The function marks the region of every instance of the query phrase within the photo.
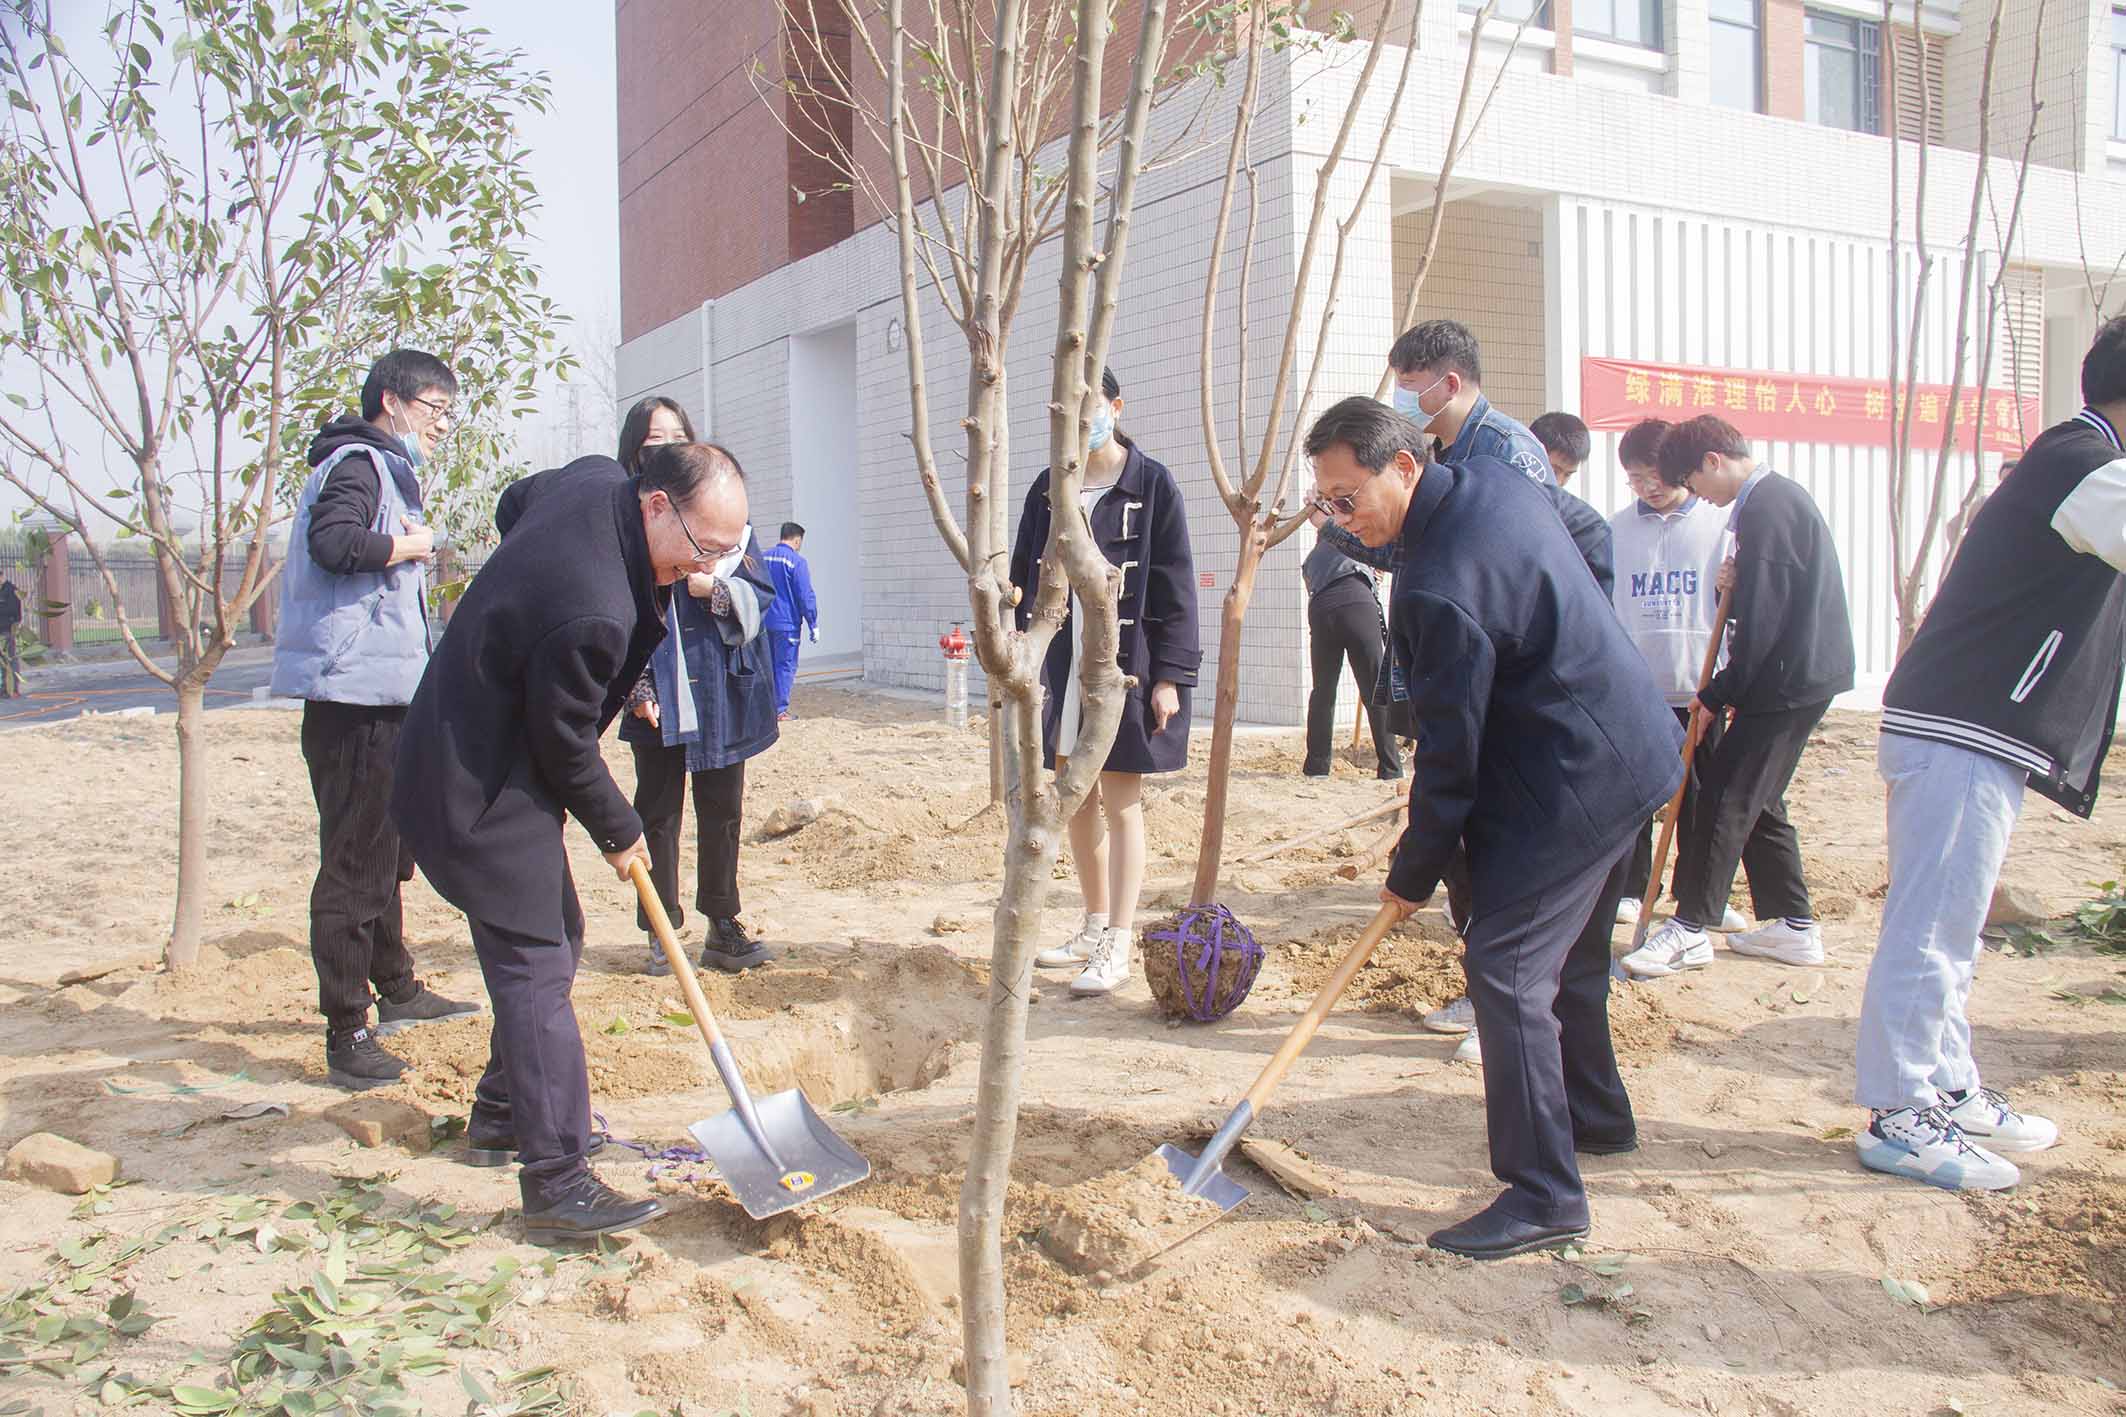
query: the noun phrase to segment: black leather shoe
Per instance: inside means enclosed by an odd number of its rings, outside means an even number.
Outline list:
[[[1331,775],[1331,767],[1327,765],[1318,765],[1308,761],[1302,765],[1302,775],[1311,778],[1325,778]]]
[[[730,973],[736,973],[765,964],[775,956],[766,945],[750,939],[741,923],[734,918],[722,917],[713,920],[700,957],[702,967],[714,967]]]
[[[1432,1248],[1478,1260],[1498,1259],[1562,1245],[1586,1238],[1589,1226],[1537,1226],[1508,1215],[1495,1204],[1475,1216],[1429,1235],[1427,1243]]]
[[[1593,1137],[1575,1137],[1574,1150],[1581,1154],[1606,1156],[1631,1153],[1638,1149],[1637,1136],[1633,1133],[1618,1139],[1608,1139]]]
[[[342,1032],[328,1032],[326,1055],[329,1081],[334,1086],[349,1090],[360,1091],[389,1085],[398,1081],[405,1071],[405,1063],[381,1047],[371,1029],[364,1026]]]
[[[377,1003],[378,1025],[376,1031],[382,1035],[388,1035],[418,1024],[475,1015],[482,1011],[479,1003],[456,1001],[443,997],[416,981],[409,995],[397,1001],[380,998]]]
[[[530,1242],[545,1245],[590,1238],[638,1226],[665,1213],[662,1203],[655,1198],[631,1199],[606,1186],[587,1170],[550,1197],[546,1207],[524,1212],[525,1235]]]

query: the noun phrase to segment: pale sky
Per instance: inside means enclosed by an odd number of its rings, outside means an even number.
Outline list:
[[[546,71],[552,82],[552,105],[545,115],[529,115],[522,125],[529,167],[543,202],[532,227],[531,257],[542,273],[542,288],[573,322],[563,337],[579,348],[616,339],[619,322],[617,222],[617,148],[613,0],[469,0],[469,17],[490,30],[499,46],[525,51],[527,67]],[[539,452],[568,437],[547,418],[548,427],[524,427],[519,441],[539,466]],[[28,502],[14,487],[0,482],[0,521]],[[611,452],[609,432],[600,431],[594,445],[571,450]],[[90,39],[74,38],[76,56],[86,61],[85,44],[103,42],[92,29]],[[104,459],[94,454],[80,461],[91,466]]]

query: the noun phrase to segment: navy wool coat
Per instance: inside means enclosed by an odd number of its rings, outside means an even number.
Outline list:
[[[759,754],[777,741],[779,731],[770,653],[766,636],[758,631],[748,640],[735,620],[718,618],[680,583],[673,587],[673,599],[678,608],[679,636],[676,644],[669,634],[649,660],[661,716],[657,727],[631,714],[624,718],[618,735],[626,742],[686,747],[686,771],[693,773],[725,768]],[[776,596],[756,538],[749,534],[745,553],[734,575],[757,594],[763,621]],[[697,725],[691,734],[682,732],[677,711],[677,658],[683,652]]]
[[[502,541],[460,600],[415,693],[400,735],[390,810],[405,845],[438,893],[474,919],[560,946],[570,882],[563,836],[564,816],[575,816],[604,853],[622,850],[643,836],[640,819],[605,767],[599,742],[660,639],[668,591],[656,584],[635,483],[611,458],[594,456],[521,480],[505,492],[496,509]]]
[[[1493,458],[1424,467],[1398,542],[1388,639],[1418,729],[1408,823],[1386,881],[1396,895],[1419,903],[1430,897],[1457,842],[1466,842],[1478,915],[1525,898],[1615,857],[1681,782],[1681,730],[1544,490]]]
[[[1121,570],[1119,660],[1120,672],[1138,680],[1127,692],[1120,725],[1104,770],[1137,774],[1179,771],[1186,764],[1192,699],[1202,659],[1199,639],[1197,588],[1183,495],[1171,472],[1132,444],[1116,484],[1093,506],[1089,524],[1098,550]],[[1049,470],[1044,469],[1028,490],[1010,564],[1010,580],[1024,592],[1015,613],[1021,631],[1029,626],[1052,519]],[[1042,670],[1044,761],[1053,768],[1063,697],[1073,669],[1074,629],[1068,618],[1050,645]],[[1163,681],[1179,687],[1180,708],[1163,732],[1153,733],[1148,701],[1152,686]]]

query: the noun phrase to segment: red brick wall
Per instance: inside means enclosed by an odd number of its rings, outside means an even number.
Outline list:
[[[1765,0],[1763,20],[1765,111],[1768,115],[1799,120],[1805,116],[1804,56],[1805,52],[1804,8],[1802,0]]]

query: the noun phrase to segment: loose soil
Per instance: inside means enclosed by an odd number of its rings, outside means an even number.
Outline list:
[[[1639,1118],[1639,1152],[1583,1161],[1596,1221],[1586,1254],[1473,1265],[1426,1250],[1423,1235],[1491,1199],[1480,1076],[1418,1019],[1462,989],[1459,946],[1433,907],[1388,937],[1250,1131],[1302,1153],[1329,1193],[1295,1198],[1237,1153],[1226,1165],[1251,1200],[1130,1279],[1124,1253],[1055,1258],[1058,1216],[1166,1230],[1151,1153],[1163,1142],[1200,1147],[1372,914],[1380,867],[1338,878],[1380,835],[1371,823],[1228,873],[1221,896],[1265,946],[1262,974],[1237,1012],[1210,1026],[1168,1020],[1140,977],[1109,1000],[1071,1000],[1063,971],[1040,978],[1004,1231],[1018,1409],[1027,1414],[1739,1413],[1772,1416],[2126,1411],[2126,1012],[2126,961],[2077,949],[1983,957],[1970,1012],[1988,1082],[2062,1125],[2061,1146],[2020,1160],[2021,1188],[1967,1198],[1862,1172],[1851,1153],[1850,1049],[1885,878],[1872,717],[1834,712],[1811,745],[1791,794],[1831,958],[1811,971],[1719,954],[1707,971],[1612,991],[1613,1032]],[[960,1406],[955,1206],[965,1172],[1001,833],[980,734],[944,728],[929,703],[804,685],[781,744],[749,767],[749,814],[825,796],[820,820],[742,856],[747,924],[783,951],[771,969],[703,982],[755,1089],[799,1087],[875,1168],[870,1182],[763,1225],[747,1218],[716,1179],[609,1151],[602,1174],[631,1192],[665,1191],[670,1213],[630,1243],[619,1270],[570,1266],[499,1320],[482,1373],[556,1365],[583,1412],[942,1414]],[[332,1123],[305,933],[316,829],[292,714],[225,710],[207,719],[211,943],[196,971],[172,978],[155,967],[174,868],[175,749],[168,719],[86,721],[0,737],[11,835],[0,891],[0,1147],[42,1128],[118,1154],[130,1179],[95,1216],[68,1198],[1,1182],[0,1291],[50,1279],[52,1246],[102,1230],[137,1235],[231,1194],[309,1200],[350,1174],[382,1178],[390,1198],[504,1217],[453,1257],[465,1273],[539,1253],[523,1243],[513,1174],[464,1167],[451,1140],[427,1154],[361,1150]],[[727,1105],[671,980],[647,977],[630,894],[573,830],[569,844],[590,927],[575,996],[598,1106],[616,1135],[661,1149]],[[117,1351],[128,1372],[212,1383],[216,1355],[306,1269],[300,1256],[182,1243],[126,1279],[163,1324]],[[1242,733],[1236,754],[1230,857],[1351,817],[1383,796],[1365,764],[1304,780],[1297,732]],[[2112,792],[2087,824],[2031,799],[2018,830],[2008,878],[2059,910],[2126,867],[2126,763],[2113,763]],[[445,1120],[461,1114],[486,1057],[486,1019],[417,1028],[390,1041],[413,1066],[391,1096]],[[1183,903],[1199,834],[1204,733],[1190,772],[1150,784],[1147,923]],[[446,994],[485,998],[460,917],[418,881],[407,891],[406,926],[425,978]],[[45,1376],[9,1370],[3,1394],[52,1411],[90,1410],[87,1397]],[[1051,938],[1077,923],[1067,862],[1046,917]],[[454,1373],[416,1391],[427,1411],[462,1407]],[[1924,1310],[1889,1296],[1885,1276],[1926,1286]],[[266,1100],[291,1115],[221,1121],[237,1105]]]

